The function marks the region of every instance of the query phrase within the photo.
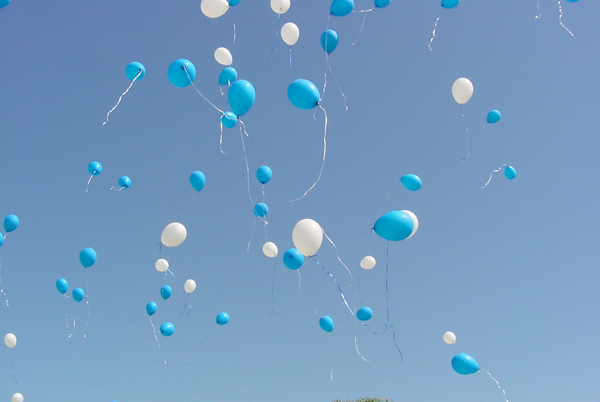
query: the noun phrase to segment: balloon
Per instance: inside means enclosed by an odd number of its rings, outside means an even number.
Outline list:
[[[362,268],[366,270],[369,270],[375,267],[376,263],[376,261],[374,257],[370,256],[365,256],[360,262],[361,269]]]
[[[91,175],[95,176],[99,175],[102,171],[102,166],[99,162],[95,161],[92,161],[88,166],[88,171]]]
[[[320,328],[327,332],[332,332],[334,328],[334,323],[330,316],[324,316],[320,318],[319,322]]]
[[[168,285],[163,285],[160,290],[161,298],[162,296],[163,300],[167,300],[172,294],[172,288]]]
[[[2,246],[4,239],[4,235],[3,237],[0,233],[0,246]]]
[[[228,49],[223,47],[220,47],[215,50],[214,55],[215,59],[219,64],[227,66],[231,65],[233,61],[233,58],[231,53]]]
[[[17,339],[15,335],[11,333],[5,334],[4,341],[7,347],[11,348],[11,349],[15,347],[17,342]]]
[[[413,222],[413,229],[410,235],[410,236],[407,237],[407,239],[411,237],[415,234],[418,229],[419,224],[417,216],[412,212],[407,210],[403,210],[400,212],[403,212],[407,214],[412,218]]]
[[[75,301],[80,302],[85,297],[85,293],[83,289],[81,288],[75,288],[72,292],[72,296]]]
[[[158,259],[155,264],[155,268],[160,272],[165,272],[169,268],[169,264],[167,260],[163,259]]]
[[[184,284],[184,289],[186,293],[191,294],[196,288],[196,282],[192,279],[188,279]]]
[[[184,225],[178,222],[172,222],[165,227],[161,235],[161,240],[162,244],[168,247],[174,247],[180,245],[185,240],[187,235],[187,231]]]
[[[88,247],[84,249],[80,252],[79,259],[84,268],[88,268],[92,266],[96,261],[97,257],[97,254],[94,249]]]
[[[579,1],[577,0],[567,0],[568,2],[572,2],[573,3]]]
[[[146,311],[149,316],[151,316],[156,313],[156,312],[158,308],[157,304],[154,302],[148,302],[146,306]]]
[[[20,393],[14,393],[11,398],[11,402],[23,402],[24,400],[24,398],[22,394]]]
[[[12,214],[6,217],[4,221],[4,228],[7,233],[13,231],[18,227],[20,222],[18,217],[16,215]]]
[[[374,0],[374,4],[376,8],[383,8],[389,5],[391,1],[392,0]]]
[[[338,42],[338,35],[336,31],[330,29],[323,32],[320,39],[321,46],[325,52],[329,54],[333,52],[337,48]]]
[[[255,100],[255,90],[251,83],[245,80],[238,80],[231,85],[228,92],[228,99],[232,112],[236,115],[240,117],[247,113],[252,106]]]
[[[270,5],[273,11],[278,14],[283,14],[288,11],[291,5],[289,0],[270,0]]]
[[[410,215],[401,211],[392,211],[383,215],[375,222],[374,229],[379,236],[387,240],[394,241],[400,241],[406,239],[411,236],[414,228],[414,221]]]
[[[229,3],[225,0],[201,0],[200,6],[202,13],[206,16],[210,18],[217,18],[225,14],[229,7]]]
[[[67,292],[68,288],[68,283],[66,279],[62,278],[61,278],[56,281],[56,287],[58,291],[62,294],[64,294]]]
[[[254,215],[260,218],[262,218],[268,214],[268,209],[269,211],[267,204],[263,203],[259,203],[255,205],[253,211],[254,211]]]
[[[473,86],[471,82],[466,78],[459,78],[453,83],[452,88],[452,94],[456,102],[462,105],[463,104],[467,103],[470,99],[473,93]]]
[[[281,36],[283,41],[288,45],[292,46],[298,41],[300,33],[298,26],[290,21],[282,26],[281,31]]]
[[[408,174],[401,177],[401,182],[405,188],[411,191],[416,191],[420,189],[422,184],[421,178],[414,174]]]
[[[301,109],[311,109],[318,106],[321,96],[319,91],[313,83],[305,79],[297,79],[290,84],[287,91],[288,98],[293,105]]]
[[[444,8],[449,9],[456,7],[459,4],[460,0],[442,0],[441,2],[441,6]]]
[[[266,242],[263,246],[262,250],[264,254],[268,257],[273,258],[277,256],[278,254],[278,248],[276,244],[272,242]]]
[[[296,248],[291,248],[286,251],[283,256],[283,261],[285,266],[290,269],[293,270],[299,269],[302,265],[304,261],[304,257]]]
[[[190,176],[190,182],[193,188],[198,192],[202,190],[205,184],[205,176],[202,172],[198,171],[194,171]]]
[[[444,333],[443,338],[444,342],[448,344],[452,344],[456,343],[456,335],[452,332],[449,331]]]
[[[220,85],[231,85],[237,78],[237,71],[232,67],[225,67],[227,68],[223,69],[219,76],[218,81]]]
[[[229,128],[233,128],[237,123],[237,117],[234,113],[229,111],[225,111],[223,115],[221,117],[221,122],[225,127]]]
[[[123,176],[119,178],[118,184],[120,187],[121,188],[129,188],[131,185],[131,179],[127,176]]]
[[[257,179],[260,183],[265,184],[271,180],[272,176],[272,170],[267,166],[262,166],[257,170],[256,175]]]
[[[330,13],[331,15],[339,17],[347,15],[353,11],[354,5],[354,0],[333,0],[330,7]]]
[[[505,176],[507,179],[512,180],[515,178],[516,178],[516,170],[511,166],[509,165],[505,167]]]
[[[365,306],[358,310],[356,314],[356,318],[362,321],[367,321],[371,319],[373,315],[373,313],[372,309],[366,306]]]
[[[296,249],[302,253],[305,256],[309,257],[315,255],[321,246],[323,237],[323,231],[320,225],[315,221],[311,219],[303,219],[294,226],[292,233],[292,239]]]
[[[472,374],[479,371],[479,366],[475,359],[469,355],[465,353],[459,353],[452,358],[451,364],[453,369],[459,374],[463,375],[467,375]]]
[[[0,8],[2,8],[8,5],[9,3],[10,5],[11,0],[0,0]]]
[[[487,116],[487,122],[490,123],[495,123],[499,121],[501,117],[501,113],[497,110],[493,110],[489,112]]]
[[[169,322],[166,322],[162,324],[160,328],[160,333],[164,336],[171,336],[174,332],[175,328],[173,324]]]
[[[240,3],[241,0],[229,0],[228,2],[231,7],[235,6]]]
[[[173,62],[172,62],[168,69],[167,75],[169,80],[174,86],[179,87],[185,87],[195,80],[196,72],[195,66],[188,60],[184,59],[179,59]]]
[[[145,73],[145,68],[141,63],[137,62],[133,62],[129,64],[128,64],[125,70],[126,77],[133,81],[137,76],[137,80],[141,80],[144,77]]]
[[[216,318],[216,320],[217,324],[222,325],[224,325],[228,323],[230,318],[229,317],[228,313],[224,312],[220,312]]]

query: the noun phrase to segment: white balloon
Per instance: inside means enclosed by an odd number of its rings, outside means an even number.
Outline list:
[[[184,284],[184,290],[189,294],[193,292],[196,288],[196,283],[194,280],[190,279],[188,279]]]
[[[23,402],[24,400],[24,398],[22,394],[20,393],[14,393],[11,398],[11,402]]]
[[[227,0],[202,0],[200,4],[200,8],[204,15],[210,18],[217,18],[221,16],[226,13],[229,7],[229,4]]]
[[[165,272],[169,268],[169,264],[167,260],[163,259],[158,259],[155,264],[155,268],[160,272]]]
[[[231,53],[227,48],[223,47],[220,47],[215,50],[214,55],[215,59],[218,63],[222,65],[227,66],[231,65],[233,62],[233,58]]]
[[[449,332],[444,333],[443,338],[444,342],[448,344],[452,344],[456,343],[456,336],[453,332],[447,331]]]
[[[296,249],[305,256],[309,257],[315,255],[319,249],[321,245],[323,237],[323,231],[320,225],[315,221],[311,219],[303,219],[294,226],[292,234],[292,239]]]
[[[374,257],[370,256],[365,256],[360,262],[361,269],[362,268],[366,270],[369,270],[375,267],[376,263],[376,261]]]
[[[281,31],[281,36],[284,42],[292,47],[298,40],[300,34],[298,26],[290,21],[282,26]]]
[[[11,349],[15,347],[17,342],[17,339],[15,335],[11,333],[5,334],[4,341],[7,347],[11,348]]]
[[[460,104],[464,104],[469,101],[473,93],[473,86],[471,82],[466,78],[459,78],[453,83],[452,88],[452,94],[456,102]]]
[[[419,225],[419,222],[417,216],[412,212],[407,210],[403,210],[400,212],[404,212],[409,215],[412,219],[414,224],[413,229],[411,233],[407,238],[407,239],[411,237],[415,234],[418,229]]]
[[[276,244],[272,242],[266,242],[263,246],[262,250],[264,254],[268,257],[273,258],[277,256],[278,254],[278,248]]]
[[[275,13],[279,14],[283,14],[288,11],[291,5],[290,0],[271,0],[270,3],[272,9]]]
[[[174,222],[167,225],[164,229],[161,235],[161,241],[165,246],[170,247],[174,247],[180,245],[185,240],[187,235],[187,231],[184,225],[178,222]]]

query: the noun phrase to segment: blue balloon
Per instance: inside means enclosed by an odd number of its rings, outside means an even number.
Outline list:
[[[7,233],[13,231],[18,227],[20,222],[18,217],[16,215],[12,214],[6,217],[4,221],[4,228]]]
[[[362,321],[367,321],[371,319],[373,315],[373,313],[372,309],[366,306],[365,306],[358,310],[356,314],[356,318]]]
[[[577,0],[567,0],[568,2],[572,2],[573,3],[579,1]]]
[[[129,188],[131,185],[131,179],[127,176],[123,176],[119,179],[118,183],[121,188]]]
[[[288,98],[293,105],[301,109],[311,109],[318,106],[321,97],[319,91],[313,83],[305,79],[297,79],[290,84],[287,91]]]
[[[85,297],[85,293],[83,289],[81,288],[75,288],[72,292],[73,299],[78,302],[80,302]]]
[[[4,240],[4,236],[0,235],[0,246],[2,246]]]
[[[374,3],[375,7],[379,8],[383,8],[389,5],[391,1],[392,0],[375,0]]]
[[[88,171],[91,175],[95,176],[99,175],[102,171],[102,166],[99,162],[95,161],[92,161],[88,166]]]
[[[171,296],[172,292],[172,288],[168,285],[163,285],[160,290],[160,293],[164,301],[165,300],[166,300]]]
[[[198,171],[194,171],[190,176],[190,182],[193,188],[198,192],[202,190],[205,184],[205,176],[202,172]]]
[[[174,325],[173,324],[169,322],[166,322],[162,324],[160,328],[160,333],[164,336],[170,336],[174,333],[175,329]]]
[[[505,167],[505,177],[510,180],[513,180],[515,177],[516,179],[516,170],[511,166],[509,165]]]
[[[347,15],[351,13],[354,7],[354,0],[333,0],[330,7],[330,14],[334,16],[341,17]]]
[[[472,374],[479,371],[479,366],[475,359],[469,355],[465,353],[459,353],[452,358],[451,364],[453,369],[459,374],[463,375],[467,375]]]
[[[338,42],[338,35],[336,31],[330,29],[323,32],[320,39],[321,46],[325,52],[329,54],[333,52],[337,48]]]
[[[441,2],[441,6],[444,8],[450,9],[455,7],[459,4],[460,0],[442,0]]]
[[[0,8],[2,8],[8,5],[9,3],[10,5],[11,0],[0,0]]]
[[[414,174],[408,174],[401,177],[401,182],[405,188],[411,191],[416,191],[420,189],[422,184],[421,178]]]
[[[264,165],[257,170],[256,175],[257,179],[260,183],[265,184],[269,182],[272,177],[272,171],[268,166]]]
[[[68,288],[68,283],[66,279],[62,278],[61,278],[56,281],[56,287],[58,291],[62,294],[64,294],[67,292]]]
[[[294,248],[291,248],[286,251],[283,256],[283,261],[285,266],[290,269],[294,270],[299,269],[302,265],[304,261],[304,256],[300,252],[300,251]]]
[[[228,99],[232,112],[236,115],[240,117],[247,113],[252,106],[255,100],[255,89],[249,81],[245,80],[236,80],[230,87],[228,93]]]
[[[141,63],[137,62],[133,62],[129,64],[128,64],[126,68],[125,73],[128,78],[133,81],[137,76],[137,80],[141,80],[144,77],[145,73],[145,68]]]
[[[158,308],[157,304],[154,302],[148,302],[146,306],[146,311],[149,316],[151,316],[156,313],[156,312]]]
[[[495,123],[499,121],[501,117],[501,113],[497,110],[493,110],[489,112],[487,116],[487,122],[490,123]]]
[[[195,66],[188,60],[184,59],[179,59],[170,64],[167,74],[169,80],[174,86],[179,87],[185,87],[195,80],[196,72]]]
[[[221,122],[225,127],[230,128],[234,128],[237,123],[237,117],[234,113],[229,111],[225,111],[223,115],[221,117]]]
[[[218,81],[219,85],[231,85],[237,78],[238,74],[236,70],[232,67],[231,66],[224,69],[223,69],[219,76]]]
[[[92,266],[96,261],[97,257],[97,254],[94,249],[88,247],[82,250],[79,255],[79,259],[84,268],[88,268]]]
[[[401,211],[392,211],[383,215],[375,222],[374,229],[379,236],[390,241],[400,241],[409,237],[414,229],[414,222],[411,216]]]
[[[217,324],[222,325],[224,325],[228,323],[230,318],[229,317],[228,313],[224,312],[220,312],[216,318],[216,320]]]
[[[327,332],[332,332],[334,328],[334,323],[331,317],[327,316],[320,317],[319,324],[321,328],[322,329]]]
[[[229,0],[228,2],[230,7],[237,6],[235,5],[239,4],[241,0]]]
[[[256,216],[261,218],[267,215],[269,210],[268,206],[264,203],[259,203],[254,206],[254,213]]]

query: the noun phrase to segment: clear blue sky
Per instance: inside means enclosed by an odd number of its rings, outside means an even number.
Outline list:
[[[279,23],[296,22],[301,32],[290,66],[289,49],[276,34],[279,22],[268,1],[243,0],[221,18],[209,19],[200,12],[199,1],[87,1],[31,2],[15,0],[0,12],[0,218],[15,213],[22,223],[0,246],[0,278],[7,300],[0,293],[0,335],[15,333],[14,368],[10,348],[0,346],[0,402],[20,391],[27,401],[56,402],[74,398],[88,402],[197,401],[324,401],[378,395],[398,402],[504,400],[502,393],[486,374],[454,375],[449,362],[456,352],[469,353],[500,382],[509,401],[592,401],[600,394],[597,378],[599,314],[598,180],[600,143],[597,133],[600,2],[589,0],[562,2],[563,22],[575,36],[561,28],[556,0],[463,1],[456,9],[442,9],[438,1],[399,1],[368,13],[361,35],[362,12],[328,20],[329,1],[294,1]],[[216,83],[221,67],[212,55],[221,45],[231,50],[239,77],[253,83],[257,101],[243,118],[247,131],[244,155],[239,128],[224,129],[221,154],[219,115],[192,87],[176,88],[167,79],[168,64],[182,57],[196,64],[196,87],[220,109],[227,109],[227,88]],[[353,281],[326,240],[316,260],[335,277],[353,309],[366,304],[375,312],[369,324],[379,333],[389,317],[404,357],[401,361],[390,331],[379,336],[359,324],[345,307],[335,282],[313,261],[307,260],[297,273],[284,266],[280,255],[293,245],[291,235],[294,224],[305,217],[319,222],[352,272]],[[327,26],[339,32],[339,46],[329,57],[331,69],[321,104],[328,114],[327,156],[321,180],[305,198],[291,204],[313,184],[322,165],[324,113],[297,109],[287,100],[286,89],[293,80],[304,77],[323,89],[326,60],[318,39]],[[419,217],[420,229],[410,240],[389,243],[371,232],[374,222],[384,211],[411,209]],[[185,224],[189,234],[179,247],[159,249],[161,229],[174,220]],[[273,178],[264,188],[268,226],[253,216],[252,205],[264,199],[254,173],[261,164],[271,166]],[[103,127],[106,115],[130,83],[124,68],[135,60],[147,68]],[[60,277],[88,290],[88,298],[78,304],[57,292],[54,282]],[[173,336],[155,339],[145,306],[150,300],[158,303],[154,326],[170,321],[177,327]],[[474,95],[462,109],[451,96],[452,83],[463,76],[474,84]],[[165,277],[153,267],[158,258],[168,259],[173,273],[165,281],[176,290],[166,302],[158,294]],[[409,172],[420,176],[424,184],[417,193],[406,190],[396,180]],[[99,260],[86,271],[77,255],[86,246],[96,249]],[[491,172],[506,163],[515,167],[518,178],[509,182],[500,171],[483,190]],[[197,194],[188,182],[194,170],[205,172],[207,185]],[[280,256],[269,259],[261,251],[265,238],[278,244]],[[104,169],[87,187],[89,162],[100,161]],[[324,314],[335,319],[335,331],[326,334],[317,323]],[[360,270],[359,261],[369,253],[379,261],[372,271]],[[110,190],[124,174],[132,178],[131,188],[118,192]],[[187,301],[182,287],[188,277],[199,284]],[[498,124],[486,124],[486,114],[496,108],[503,114]],[[457,334],[457,345],[445,345],[441,336],[448,330]],[[215,317],[224,310],[232,317],[226,326],[216,326]],[[356,0],[356,11],[373,7],[370,1]],[[427,48],[439,16],[433,50]],[[195,309],[180,316],[187,302]]]

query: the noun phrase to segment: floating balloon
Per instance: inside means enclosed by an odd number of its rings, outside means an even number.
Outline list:
[[[163,300],[167,300],[172,294],[172,288],[168,285],[163,285],[160,290],[161,298],[162,296]]]
[[[218,81],[220,85],[230,85],[236,80],[238,75],[236,70],[232,67],[225,67],[227,68],[223,69],[219,76]]]
[[[183,59],[179,59],[170,64],[167,74],[169,80],[174,86],[179,87],[186,87],[194,81],[196,75],[196,71],[195,67],[189,60]]]
[[[167,260],[163,259],[158,259],[155,263],[155,268],[160,272],[166,272],[169,267],[169,264]]]
[[[186,293],[191,294],[196,288],[196,282],[192,279],[188,279],[184,284],[184,289]]]
[[[443,338],[444,342],[448,344],[455,344],[456,342],[456,335],[452,332],[449,331],[444,333]]]
[[[292,239],[296,249],[302,253],[305,256],[309,257],[315,255],[321,246],[323,237],[323,231],[320,225],[315,221],[309,218],[300,220],[294,227],[292,233]]]
[[[374,4],[376,8],[383,8],[389,5],[391,1],[392,0],[374,0]]]
[[[334,323],[331,317],[327,316],[324,316],[319,319],[319,324],[322,330],[326,331],[327,332],[332,332],[334,328]]]
[[[227,0],[201,0],[200,6],[202,13],[206,16],[210,18],[218,18],[226,13],[230,5]]]
[[[156,312],[158,308],[157,304],[154,302],[148,302],[146,306],[146,311],[149,316],[151,316],[156,313]]]
[[[137,62],[132,62],[126,66],[125,73],[127,77],[128,78],[133,81],[134,79],[139,80],[140,80],[144,77],[145,73],[145,68],[141,63]]]
[[[4,236],[0,235],[0,246],[2,246],[4,240]]]
[[[161,236],[161,240],[162,244],[168,247],[174,247],[180,245],[185,240],[187,235],[187,231],[184,225],[178,222],[174,222],[167,225],[163,230]]]
[[[568,2],[572,2],[573,3],[579,1],[577,0],[567,0]]]
[[[285,266],[290,269],[293,270],[299,269],[302,265],[304,261],[304,256],[296,248],[291,248],[286,251],[283,256],[283,261]]]
[[[333,0],[330,7],[330,14],[334,16],[341,17],[347,15],[351,13],[354,7],[354,0]]]
[[[449,9],[456,7],[459,4],[460,0],[442,0],[441,2],[441,6],[444,8]]]
[[[459,353],[452,358],[451,364],[453,369],[459,374],[463,375],[467,375],[472,374],[479,371],[479,366],[475,359],[469,355],[465,353]]]
[[[97,257],[97,254],[94,249],[88,247],[84,249],[80,252],[79,259],[84,268],[88,268],[92,266],[96,261]]]
[[[413,222],[413,229],[410,235],[407,239],[411,237],[415,234],[418,229],[419,223],[417,216],[412,212],[407,210],[403,210],[400,212],[403,212],[407,214],[412,218]]]
[[[227,66],[231,65],[233,61],[233,58],[231,53],[227,48],[223,47],[220,47],[215,50],[214,55],[215,59],[219,64]]]
[[[229,317],[228,313],[224,312],[220,312],[216,318],[216,320],[217,324],[222,325],[224,325],[228,323],[230,318]]]
[[[358,310],[356,314],[356,318],[362,321],[367,321],[371,319],[373,315],[373,313],[372,309],[366,306],[365,306]]]
[[[251,83],[245,80],[238,80],[231,85],[228,92],[228,100],[232,111],[236,116],[240,117],[247,113],[252,106],[255,100],[255,90]]]
[[[262,218],[268,214],[268,206],[264,203],[259,203],[255,205],[253,210],[255,215],[256,216]]]
[[[374,257],[370,256],[365,256],[360,262],[361,269],[362,268],[366,270],[369,270],[375,267],[376,263],[376,261]]]
[[[422,184],[420,177],[414,174],[408,174],[401,177],[401,182],[405,188],[411,191],[416,191],[420,189]]]
[[[278,254],[278,248],[276,244],[272,242],[266,242],[263,246],[262,250],[264,254],[268,257],[273,258],[277,256]]]
[[[231,7],[235,6],[240,3],[241,0],[229,0],[228,2]]]
[[[119,178],[118,184],[121,189],[126,189],[130,187],[131,185],[131,179],[127,176],[123,176]]]
[[[267,166],[262,166],[257,170],[256,175],[257,179],[261,184],[265,184],[269,182],[272,177],[272,170]]]
[[[102,166],[99,162],[95,161],[92,161],[88,166],[88,171],[91,175],[95,176],[99,175],[102,171]]]
[[[221,122],[225,127],[230,128],[234,128],[237,123],[237,117],[234,113],[229,111],[225,111],[223,115],[221,117]]]
[[[11,0],[0,0],[0,8],[2,8],[8,5],[9,3],[10,5]]]
[[[471,82],[466,78],[459,78],[453,83],[452,88],[452,94],[456,102],[462,105],[463,104],[467,103],[470,99],[473,93],[473,86]]]
[[[320,97],[321,97],[319,91],[313,83],[305,79],[297,79],[290,84],[287,91],[288,98],[293,105],[301,109],[311,109],[319,105]]]
[[[24,400],[24,398],[22,394],[20,393],[14,393],[11,398],[11,402],[23,402]]]
[[[160,333],[164,336],[171,336],[174,332],[175,328],[173,324],[169,322],[166,322],[162,324],[160,328]]]
[[[68,283],[66,279],[62,278],[61,278],[56,281],[56,287],[58,291],[62,294],[64,294],[67,292],[68,288]]]
[[[383,215],[375,222],[374,229],[379,236],[390,241],[399,241],[404,240],[411,236],[414,228],[414,222],[411,216],[405,212],[401,211],[392,211]]]
[[[192,186],[196,191],[200,192],[203,188],[205,184],[205,176],[202,172],[198,171],[194,171],[190,176],[190,182]]]
[[[19,225],[20,222],[18,217],[16,215],[12,214],[7,216],[4,220],[4,228],[7,233],[14,231]]]
[[[17,339],[15,335],[13,333],[9,333],[5,335],[4,339],[4,343],[5,343],[7,347],[11,348],[11,349],[15,347],[17,343]]]
[[[505,167],[505,177],[510,180],[513,180],[515,177],[516,179],[516,170],[511,166],[509,165]]]
[[[297,25],[291,22],[288,22],[282,26],[281,31],[281,35],[282,39],[287,45],[292,46],[298,41],[300,33]]]
[[[501,117],[501,113],[497,110],[493,110],[489,112],[487,116],[487,122],[490,123],[495,123],[499,121]]]
[[[270,5],[273,11],[278,14],[283,14],[288,11],[291,5],[290,0],[270,0]]]
[[[81,288],[75,288],[72,292],[72,296],[74,300],[78,302],[82,301],[85,296],[85,293],[83,289]]]
[[[320,40],[321,46],[325,52],[329,54],[333,52],[337,48],[338,42],[338,35],[336,31],[330,29],[325,31],[321,35]]]

